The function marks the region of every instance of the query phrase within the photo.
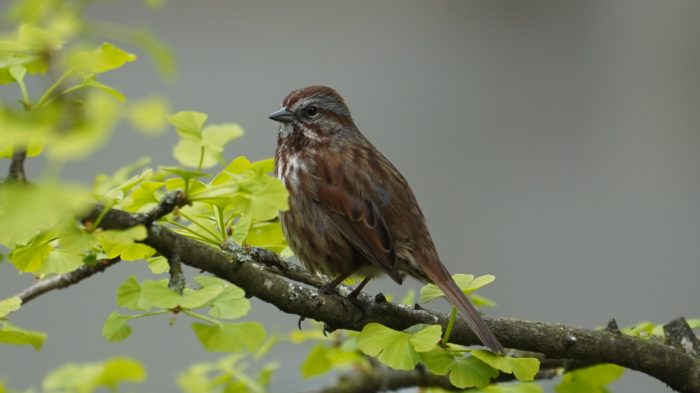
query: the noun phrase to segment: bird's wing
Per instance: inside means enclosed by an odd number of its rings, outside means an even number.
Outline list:
[[[396,254],[392,238],[386,223],[377,207],[373,202],[350,194],[335,184],[322,184],[318,186],[316,197],[317,202],[327,208],[331,214],[331,218],[350,245],[358,251],[373,264],[387,274],[397,283],[401,283],[402,277],[397,268]]]

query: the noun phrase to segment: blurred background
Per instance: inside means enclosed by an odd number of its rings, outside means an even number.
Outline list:
[[[700,317],[700,169],[700,23],[700,3],[694,0],[540,1],[305,1],[299,2],[170,0],[164,9],[153,12],[134,0],[99,4],[89,11],[95,18],[149,28],[173,47],[180,67],[179,78],[169,83],[160,79],[147,59],[105,76],[105,81],[135,98],[161,92],[171,100],[173,110],[193,109],[209,113],[211,122],[239,122],[248,133],[227,151],[227,159],[243,154],[254,160],[273,156],[277,125],[267,118],[291,89],[311,84],[329,84],[345,97],[361,130],[405,174],[420,202],[441,255],[452,272],[495,275],[498,280],[482,293],[499,303],[490,315],[596,327],[614,317],[622,327],[646,320],[661,323],[680,316]],[[101,336],[102,323],[114,306],[114,288],[130,274],[146,275],[143,265],[123,263],[74,287],[39,298],[13,317],[14,324],[47,331],[49,338],[42,352],[4,346],[0,350],[0,372],[15,389],[36,386],[48,371],[68,361],[96,361],[119,353],[143,360],[150,371],[144,391],[175,391],[174,375],[193,363],[220,357],[202,350],[182,316],[171,328],[166,317],[134,321],[134,335],[121,344],[108,344]],[[174,164],[170,151],[176,140],[174,133],[149,139],[123,128],[103,150],[88,161],[66,167],[65,175],[88,183],[97,175],[149,154],[155,164]],[[282,361],[272,391],[301,391],[330,382],[328,377],[302,381],[297,366],[306,354],[282,345],[268,356]],[[250,318],[263,321],[270,332],[295,330],[296,319],[256,300]],[[656,380],[631,371],[612,386],[615,393],[671,391]],[[10,296],[31,283],[30,276],[18,278],[10,265],[0,264],[0,297]],[[412,280],[400,288],[385,278],[369,284],[367,291],[401,294],[420,285]],[[38,163],[30,162],[30,176],[38,171]]]

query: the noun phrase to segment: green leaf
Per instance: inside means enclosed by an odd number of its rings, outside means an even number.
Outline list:
[[[121,314],[115,311],[111,313],[105,321],[103,325],[102,334],[108,342],[118,342],[122,341],[130,336],[132,332],[132,328],[128,324],[129,320],[133,317]]]
[[[16,297],[5,298],[7,299],[0,300],[0,318],[4,318],[10,313],[17,310],[21,307],[22,301],[19,297],[15,296]]]
[[[130,275],[116,290],[116,303],[121,307],[139,311],[146,311],[150,309],[150,305],[142,299],[141,287],[134,275]]]
[[[39,271],[41,274],[61,274],[70,272],[84,265],[83,259],[83,255],[60,249],[53,249],[49,252],[47,257]]]
[[[315,376],[324,374],[330,370],[334,366],[328,361],[327,354],[329,350],[324,344],[316,344],[313,348],[300,367],[300,373],[303,378],[309,378]]]
[[[258,222],[250,226],[248,233],[243,243],[250,246],[266,248],[280,254],[289,246],[282,230],[280,222],[277,220],[275,221]],[[234,228],[234,235],[242,220],[244,226],[246,221],[251,219],[248,217],[242,217]]]
[[[565,373],[559,384],[554,387],[555,393],[608,393],[609,391],[605,386],[620,378],[624,373],[624,368],[611,364],[604,364],[581,369]]]
[[[82,111],[79,121],[72,123],[69,128],[62,132],[59,138],[53,138],[47,147],[49,159],[61,162],[68,160],[79,160],[84,158],[95,151],[106,143],[119,119],[120,105],[114,99],[99,91],[91,90],[82,100],[80,104]]]
[[[440,341],[442,333],[442,327],[439,325],[416,325],[411,328],[405,330],[408,331],[413,328],[420,326],[420,329],[411,335],[410,340],[416,352],[424,352],[429,351],[436,347],[437,343]]]
[[[225,145],[232,140],[241,137],[244,133],[243,129],[237,123],[225,123],[221,124],[217,124],[206,126],[202,131],[202,137],[203,143],[207,150],[216,155],[217,161],[221,161],[220,153],[223,152]]]
[[[211,301],[224,290],[222,286],[212,286],[203,288],[199,290],[194,290],[190,288],[185,288],[182,295],[168,288],[168,279],[155,281],[151,280],[146,280],[141,283],[141,293],[144,301],[153,306],[166,309],[172,309],[179,306],[180,308],[191,309],[201,307]]]
[[[474,276],[469,274],[454,274],[452,277],[465,295],[475,291],[489,284],[495,280],[495,276],[491,275],[485,275],[474,278]],[[420,302],[423,303],[428,302],[437,298],[444,296],[441,290],[434,284],[428,284],[420,289]]]
[[[117,391],[118,385],[123,382],[143,382],[146,377],[146,370],[140,362],[126,357],[116,357],[108,359],[104,364],[102,373],[96,382],[98,386],[105,386],[109,388],[113,391]]]
[[[64,392],[87,393],[93,392],[96,388],[96,381],[98,380],[103,369],[102,365],[98,363],[86,363],[82,365],[71,363],[62,366],[50,372],[44,379],[42,385],[42,389],[46,391],[57,392]]]
[[[361,356],[355,351],[347,351],[337,347],[328,347],[320,343],[314,346],[300,368],[300,372],[303,378],[308,378],[324,374],[333,369],[337,369],[343,366],[356,364],[362,360]]]
[[[458,388],[479,387],[487,386],[490,382],[491,378],[498,376],[498,371],[480,360],[472,356],[460,357],[456,358],[453,364],[449,375],[449,379],[452,384]]]
[[[472,350],[472,355],[487,364],[501,371],[514,374],[517,379],[525,382],[532,381],[535,375],[539,370],[539,360],[535,358],[517,358],[500,355],[495,354],[491,352],[482,350]]]
[[[487,307],[495,307],[496,303],[492,300],[488,298],[475,293],[469,294],[469,298],[472,302],[474,306],[478,308]]]
[[[169,190],[178,189],[184,189],[184,183],[183,179],[195,179],[200,177],[205,178],[210,177],[206,172],[184,169],[184,168],[165,166],[160,166],[159,170],[166,173],[170,173],[182,177],[182,179],[169,179],[166,182],[166,188]],[[182,181],[175,187],[171,187],[169,183],[170,180],[175,180]],[[178,185],[182,185],[181,187]]]
[[[170,270],[169,264],[166,257],[161,256],[151,257],[146,259],[150,271],[154,274],[161,274],[166,273]]]
[[[84,51],[74,54],[71,58],[71,65],[81,73],[86,75],[103,73],[121,67],[125,64],[136,60],[136,55],[126,52],[110,43],[104,43],[100,46],[92,51]]]
[[[420,353],[421,360],[429,371],[437,375],[447,375],[450,370],[451,370],[455,360],[453,356],[448,351],[441,347],[438,346],[429,351]]]
[[[198,276],[193,279],[205,288],[209,288],[214,287],[223,289],[218,295],[208,302],[211,306],[209,313],[212,317],[224,319],[235,319],[247,314],[251,307],[249,300],[245,298],[245,292],[240,288],[216,277],[204,276]]]
[[[153,255],[156,251],[149,246],[139,243],[134,242],[147,238],[147,231],[144,225],[139,225],[125,230],[105,230],[97,233],[97,237],[108,258],[114,258],[119,256],[124,260],[128,261],[144,259]]]
[[[0,328],[0,343],[3,343],[15,345],[30,345],[37,351],[39,351],[47,337],[46,333],[22,329],[5,322],[5,325]]]
[[[14,80],[18,82],[22,82],[27,72],[26,68],[24,66],[20,65],[16,65],[9,68],[9,73],[10,75]]]
[[[360,350],[369,355],[376,357],[383,363],[392,368],[402,370],[411,370],[416,366],[420,359],[418,353],[428,351],[434,348],[440,339],[441,333],[441,327],[437,325],[425,327],[415,333],[401,332],[397,331],[376,323],[368,323],[363,329],[357,338],[358,346]]]
[[[96,238],[92,233],[88,233],[84,229],[76,227],[75,225],[68,225],[70,226],[63,227],[59,235],[59,239],[60,249],[75,254],[83,254],[87,251],[97,247],[99,243]]]
[[[223,286],[212,286],[210,287],[205,287],[198,290],[194,290],[190,288],[185,288],[181,297],[179,304],[182,308],[193,309],[205,306],[207,304],[212,301],[224,291]]]
[[[622,328],[621,330],[623,333],[641,338],[646,339],[650,338],[653,334],[656,325],[648,321],[643,321],[638,323],[633,326]]]
[[[25,272],[37,273],[42,269],[44,262],[53,248],[50,244],[41,242],[40,243],[30,242],[29,244],[15,248],[8,256],[9,260],[13,263],[18,270]]]
[[[288,203],[288,192],[283,183],[276,178],[265,175],[256,177],[254,181],[247,182],[239,186],[239,190],[231,198],[231,205],[243,215],[251,218],[254,220],[269,220],[275,218],[280,210],[286,210],[289,208]]]
[[[127,261],[133,261],[145,259],[155,254],[155,249],[147,245],[139,243],[133,243],[125,248],[120,252],[120,256],[122,260]]]
[[[18,244],[26,244],[39,232],[71,220],[89,206],[90,196],[85,190],[66,184],[35,184],[30,187],[7,185],[0,187],[0,223],[12,223],[12,225],[0,225],[0,243],[8,247],[14,247]],[[39,265],[32,265],[27,271],[38,271]],[[46,247],[42,252],[46,253],[50,250]],[[33,259],[26,254],[25,258]],[[32,264],[25,259],[28,265]]]
[[[222,154],[225,146],[228,142],[242,135],[243,131],[239,125],[233,123],[204,126],[208,116],[198,112],[179,112],[169,117],[169,121],[174,125],[181,138],[173,149],[173,156],[183,165],[198,168],[208,168],[223,162]]]
[[[102,362],[77,364],[71,363],[62,366],[54,370],[46,376],[42,384],[43,391],[87,393],[92,392],[101,387],[105,387],[116,392],[120,384],[124,382],[142,382],[146,376],[146,370],[140,362],[126,357],[113,357]]]
[[[233,230],[231,236],[231,240],[237,243],[242,244],[248,236],[252,224],[252,220],[248,217],[240,217],[238,221],[233,225]],[[266,238],[263,242],[268,244],[268,239],[274,241],[276,240],[273,240],[275,236],[271,239],[266,236]],[[258,244],[248,244],[258,246]]]
[[[202,129],[209,116],[204,113],[192,111],[180,111],[168,117],[168,121],[175,127],[180,136],[192,138],[200,141]]]
[[[197,168],[210,168],[216,164],[216,160],[210,158],[208,159],[204,148],[199,141],[188,139],[180,139],[173,149],[173,157],[181,164],[188,167]],[[198,163],[202,163],[201,167]]]
[[[180,295],[168,287],[168,279],[163,280],[145,280],[140,284],[142,300],[143,303],[148,305],[165,309],[173,309],[180,303]]]
[[[197,323],[193,323],[192,327],[196,335],[200,342],[206,350],[214,352],[236,352],[246,350],[253,353],[263,342],[265,338],[265,330],[262,324],[254,322],[243,322],[241,323],[222,323],[215,325]]]
[[[167,115],[169,108],[167,100],[161,97],[151,97],[132,102],[128,109],[127,118],[134,129],[146,135],[159,135],[164,131],[167,120]]]

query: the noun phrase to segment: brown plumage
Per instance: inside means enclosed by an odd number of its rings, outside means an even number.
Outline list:
[[[309,86],[292,92],[283,100],[281,109],[271,114],[270,118],[281,123],[275,157],[275,171],[289,191],[290,209],[280,214],[282,225],[291,248],[307,268],[334,278],[328,288],[333,287],[350,275],[356,274],[366,277],[356,291],[360,290],[370,278],[379,274],[386,274],[400,285],[405,272],[423,281],[435,283],[445,294],[448,300],[457,307],[466,322],[485,345],[496,352],[503,352],[503,347],[453,280],[440,260],[413,192],[402,175],[358,130],[343,99],[333,89],[323,86]]]

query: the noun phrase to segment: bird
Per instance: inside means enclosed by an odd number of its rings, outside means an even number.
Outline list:
[[[348,297],[354,298],[374,276],[385,274],[400,285],[407,274],[421,281],[435,284],[442,292],[482,343],[494,352],[504,353],[503,346],[456,283],[440,259],[415,196],[406,179],[395,167],[358,129],[344,100],[335,90],[327,86],[313,85],[294,90],[283,99],[281,108],[270,114],[268,118],[280,123],[274,160],[275,173],[288,189],[289,210],[280,212],[279,216],[283,231],[291,249],[308,270],[333,278],[322,290],[329,292],[349,276],[362,276],[363,280]]]

